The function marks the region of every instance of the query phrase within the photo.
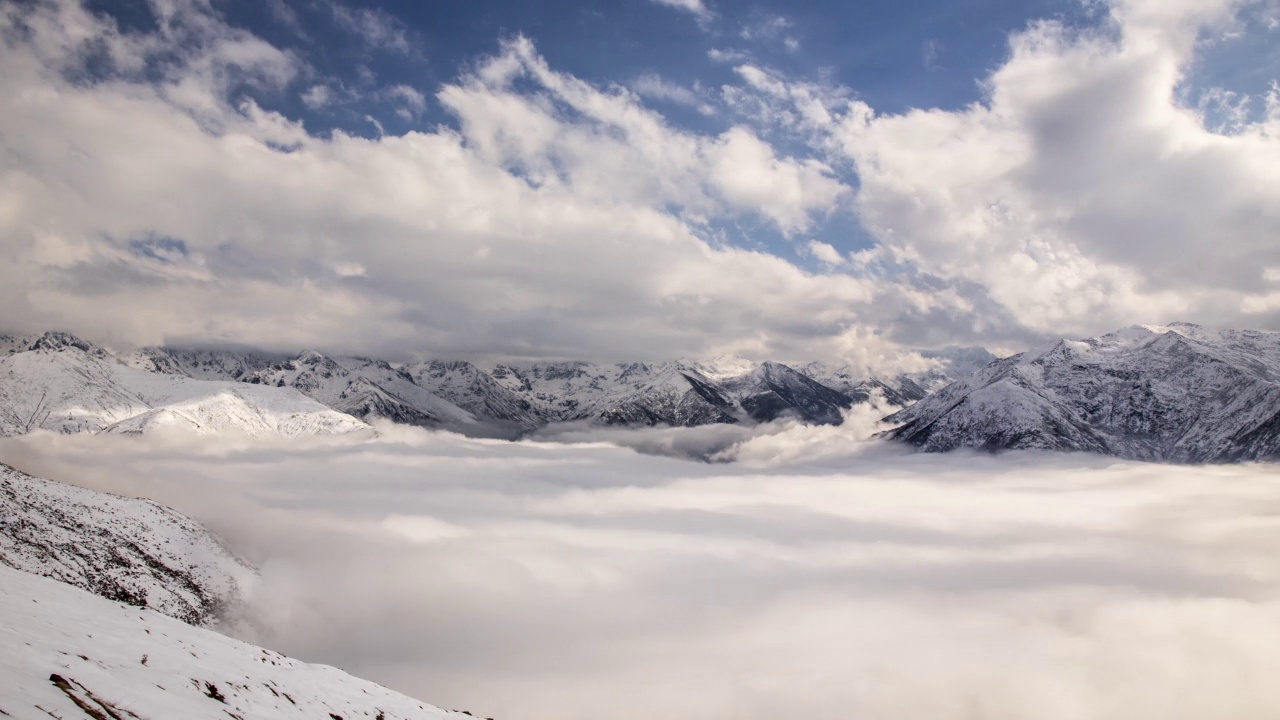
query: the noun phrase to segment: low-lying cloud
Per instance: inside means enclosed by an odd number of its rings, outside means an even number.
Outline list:
[[[209,446],[133,439],[36,435],[0,442],[0,459],[42,476],[154,498],[205,521],[262,569],[262,581],[232,631],[243,638],[377,680],[425,700],[506,720],[765,717],[1020,718],[1271,718],[1280,714],[1273,678],[1280,669],[1280,489],[1273,466],[1170,467],[1078,455],[922,455],[862,437],[872,428],[853,418],[839,429],[780,425],[744,438],[734,429],[595,434],[515,443],[401,429],[374,441]],[[733,462],[706,463],[632,451],[711,449]]]

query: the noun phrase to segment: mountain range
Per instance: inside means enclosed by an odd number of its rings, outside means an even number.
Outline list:
[[[884,379],[850,367],[750,361],[740,357],[648,363],[508,362],[484,368],[465,361],[425,361],[395,364],[372,358],[326,355],[309,350],[290,357],[250,351],[150,347],[119,354],[66,333],[52,332],[24,337],[0,336],[0,435],[20,434],[39,428],[61,432],[145,433],[169,428],[198,432],[241,432],[252,436],[330,434],[370,431],[365,421],[382,420],[480,435],[517,437],[551,423],[579,421],[607,425],[694,426],[716,423],[757,423],[790,416],[809,423],[838,424],[849,407],[878,398],[900,407],[916,401],[951,372],[968,368],[979,349],[964,348],[940,358],[930,373]]]
[[[1185,322],[1162,326],[1133,326],[1096,338],[1064,340],[994,362],[885,419],[898,425],[884,437],[914,444],[928,451],[946,451],[958,448],[1086,451],[1139,460],[1190,463],[1280,459],[1280,334],[1247,330],[1214,330]]]

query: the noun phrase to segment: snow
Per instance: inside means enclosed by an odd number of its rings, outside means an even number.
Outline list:
[[[121,497],[33,477],[0,464],[0,564],[43,575],[107,596],[132,602],[192,623],[211,622],[219,611],[238,602],[255,581],[255,570],[228,552],[211,533],[191,519],[151,501]]]
[[[797,366],[753,361],[738,355],[649,363],[509,362],[484,369],[465,362],[427,361],[396,365],[374,358],[331,356],[309,349],[290,358],[249,351],[201,349],[146,348],[117,356],[63,332],[23,338],[0,338],[0,434],[18,434],[41,428],[62,432],[115,432],[241,433],[256,436],[366,431],[366,425],[345,419],[381,420],[484,435],[520,436],[552,422],[583,421],[609,425],[662,425],[681,426],[766,421],[788,413],[808,422],[839,423],[842,409],[878,396],[904,407],[954,376],[946,374],[982,363],[991,356],[977,347],[941,351],[940,368],[920,378],[881,379],[845,366],[831,369],[819,362]],[[247,385],[273,389],[265,396],[242,390]],[[324,407],[299,406],[297,392]],[[773,385],[760,373],[773,366]]]
[[[1178,322],[1167,326],[1131,326],[1096,338],[1064,340],[997,362],[887,419],[902,424],[888,435],[936,452],[961,447],[1085,450],[1135,459],[1186,462],[1280,458],[1280,334],[1237,330],[1215,330]]]
[[[164,719],[250,720],[360,718],[392,720],[464,717],[461,713],[449,713],[328,666],[309,664],[146,610],[101,598],[63,583],[0,566],[0,716],[26,720],[92,717],[115,720]]]
[[[63,334],[48,333],[37,341],[20,346],[40,348],[19,351],[0,357],[0,435],[14,435],[41,429],[64,433],[85,432],[143,432],[161,428],[214,432],[235,431],[258,437],[277,433],[291,436],[316,433],[330,434],[369,430],[367,425],[347,415],[336,412],[288,388],[255,388],[229,381],[201,381],[183,375],[154,372],[128,366],[106,352]]]

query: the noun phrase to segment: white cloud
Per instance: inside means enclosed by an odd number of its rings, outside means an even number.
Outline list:
[[[406,121],[415,119],[425,111],[427,106],[427,100],[421,92],[410,86],[402,84],[397,84],[386,89],[383,95],[400,104],[397,114]]]
[[[381,50],[388,50],[403,54],[412,54],[415,50],[410,39],[410,31],[403,22],[382,10],[374,8],[354,8],[337,1],[330,1],[329,6],[337,23],[351,33],[361,38],[368,47]]]
[[[189,339],[232,341],[282,349],[314,347],[375,354],[465,357],[524,356],[641,359],[746,351],[759,355],[838,358],[838,334],[851,325],[942,309],[895,299],[915,296],[912,288],[840,275],[813,275],[780,258],[701,239],[705,222],[750,219],[798,234],[844,202],[850,190],[821,161],[785,156],[744,126],[713,136],[677,130],[622,88],[603,89],[551,69],[526,40],[515,41],[437,96],[461,128],[363,138],[338,133],[318,138],[296,121],[228,96],[223,78],[233,71],[281,92],[298,78],[296,60],[209,18],[187,22],[202,34],[187,65],[171,66],[165,83],[151,84],[140,70],[154,53],[168,51],[165,37],[119,33],[72,2],[37,4],[21,18],[30,33],[4,32],[0,90],[13,99],[2,118],[6,195],[0,202],[0,240],[12,261],[0,267],[0,293],[10,331],[61,327],[119,345]],[[181,239],[200,266],[166,268],[163,276],[126,249],[132,239],[153,235]],[[118,69],[109,83],[70,82],[60,72],[79,57],[76,38],[114,48]],[[9,29],[20,20],[12,8],[0,15]]]
[[[650,0],[657,4],[682,10],[690,13],[696,17],[700,22],[705,22],[710,20],[715,16],[702,0]]]
[[[313,110],[318,110],[328,105],[332,100],[332,91],[326,85],[314,85],[301,95],[301,99],[305,105]]]
[[[846,263],[845,259],[832,245],[816,240],[810,240],[805,247],[807,251],[810,255],[826,265],[836,266]]]
[[[611,445],[607,433],[570,445],[499,442],[407,430],[370,443],[192,445],[137,438],[39,436],[0,440],[0,456],[21,469],[110,491],[150,496],[206,522],[262,568],[263,578],[236,632],[275,649],[344,668],[429,701],[491,717],[708,718],[820,717],[838,707],[840,716],[940,720],[980,717],[1119,720],[1275,717],[1280,711],[1273,678],[1280,661],[1279,489],[1268,466],[1171,467],[1080,456],[1033,454],[926,456],[862,440],[875,423],[867,416],[842,427],[781,426],[748,438],[734,450],[737,463],[696,463],[643,455]],[[643,432],[651,449],[683,442],[673,433]]]
[[[714,107],[703,99],[701,89],[696,86],[692,89],[667,80],[656,74],[648,73],[636,78],[631,84],[631,89],[640,96],[673,103],[695,109],[703,115],[713,115],[717,112]]]
[[[886,249],[918,271],[963,284],[1007,310],[1018,325],[1053,335],[1092,334],[1145,318],[1184,318],[1214,324],[1280,326],[1280,313],[1241,317],[1241,306],[1262,311],[1257,294],[1269,290],[1261,270],[1280,261],[1280,246],[1268,239],[1280,232],[1280,207],[1271,200],[1280,195],[1280,151],[1273,116],[1251,123],[1242,108],[1268,102],[1218,88],[1204,94],[1201,107],[1184,107],[1178,100],[1187,68],[1197,59],[1197,36],[1232,24],[1234,12],[1250,3],[1216,2],[1172,3],[1133,0],[1105,5],[1110,14],[1098,30],[1069,28],[1056,21],[1039,22],[1011,37],[1010,59],[985,80],[985,100],[958,110],[917,110],[885,115],[844,91],[791,80],[750,63],[737,68],[746,86],[726,90],[726,101],[747,117],[788,130],[827,150],[829,162],[852,161],[860,179],[856,203],[860,218]]]

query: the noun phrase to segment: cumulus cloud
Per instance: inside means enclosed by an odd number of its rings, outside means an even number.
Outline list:
[[[1073,27],[1048,19],[1011,36],[1009,59],[984,80],[985,99],[960,110],[919,109],[897,114],[880,113],[845,90],[789,80],[765,68],[745,64],[737,68],[746,85],[728,90],[725,97],[743,113],[827,146],[830,158],[852,161],[860,182],[856,203],[860,218],[886,250],[919,271],[971,285],[1028,329],[1051,334],[1093,334],[1140,317],[1183,317],[1215,324],[1276,326],[1280,317],[1268,300],[1277,289],[1264,270],[1277,264],[1280,247],[1270,240],[1280,228],[1280,211],[1271,199],[1280,194],[1280,150],[1270,108],[1259,116],[1245,112],[1250,105],[1271,108],[1270,98],[1250,98],[1220,87],[1201,94],[1199,105],[1183,103],[1184,82],[1201,49],[1198,37],[1221,34],[1261,3],[1235,2],[1172,3],[1121,0],[1099,6],[1104,15],[1098,28]]]
[[[61,327],[115,344],[228,341],[292,350],[302,347],[398,356],[414,354],[473,358],[522,356],[642,359],[734,352],[793,357],[836,357],[836,336],[850,326],[948,311],[912,287],[844,275],[813,275],[778,257],[715,241],[707,223],[753,218],[786,233],[801,233],[846,202],[851,190],[820,160],[785,155],[743,124],[711,136],[676,129],[622,87],[598,87],[551,68],[528,40],[517,38],[436,95],[458,126],[368,139],[337,132],[322,137],[234,92],[243,84],[325,100],[297,59],[191,5],[180,5],[159,34],[123,30],[69,0],[48,1],[3,11],[3,91],[14,100],[2,119],[7,192],[0,211],[0,238],[13,261],[0,268],[0,291],[10,332]],[[155,259],[131,250],[138,239],[157,236],[181,241],[188,252],[156,273]],[[107,53],[93,74],[87,82],[81,66],[90,51]],[[392,90],[408,111],[420,107],[417,94]]]
[[[151,496],[207,522],[262,568],[262,580],[234,633],[280,650],[341,667],[433,702],[496,717],[709,718],[839,714],[928,720],[1019,717],[1188,720],[1209,717],[1273,717],[1280,711],[1272,680],[1280,664],[1280,575],[1275,566],[1280,493],[1264,466],[1164,467],[1091,457],[1030,454],[931,456],[864,439],[875,423],[854,418],[844,427],[779,427],[736,444],[734,463],[701,463],[634,453],[602,435],[574,443],[496,442],[402,428],[372,442],[212,445],[159,440],[39,435],[0,441],[0,457],[27,471],[100,489]]]

